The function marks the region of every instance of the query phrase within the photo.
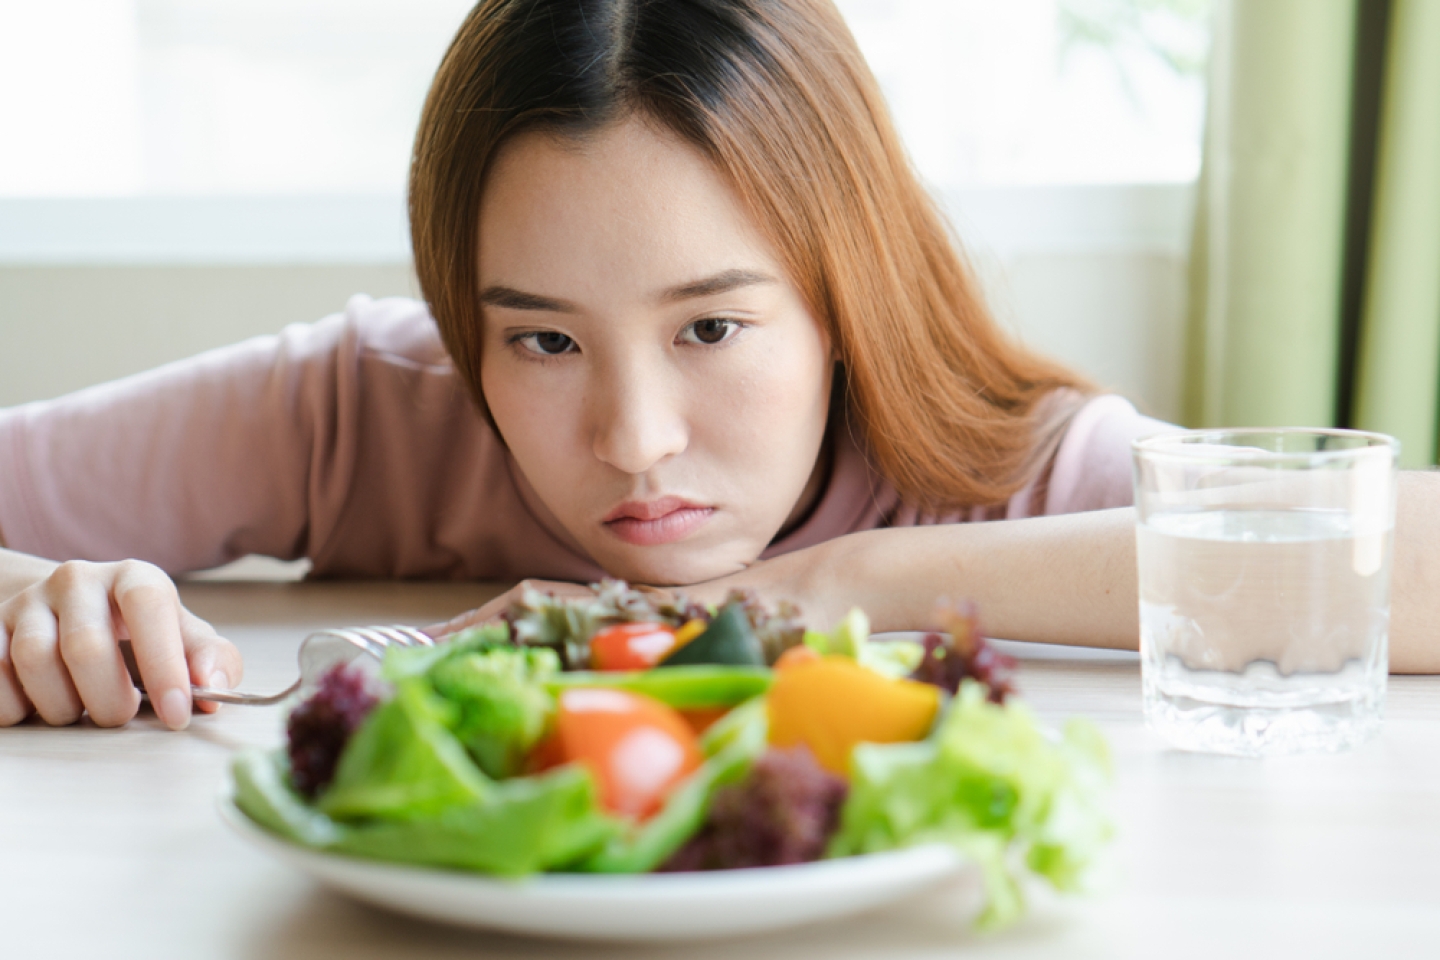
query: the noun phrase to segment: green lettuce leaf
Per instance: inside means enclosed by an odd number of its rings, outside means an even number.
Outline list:
[[[803,643],[822,655],[839,655],[854,658],[858,657],[861,646],[868,640],[870,633],[870,624],[867,616],[859,607],[854,607],[846,614],[845,618],[828,633],[808,629],[803,635]]]
[[[284,750],[270,751],[251,749],[237,754],[231,765],[235,804],[245,814],[271,832],[301,845],[317,848],[329,847],[340,839],[346,828],[313,808],[291,787],[288,774],[289,759]]]
[[[837,655],[850,657],[869,669],[892,678],[908,677],[920,663],[924,655],[924,647],[918,643],[906,640],[890,640],[875,642],[870,639],[870,624],[867,616],[858,608],[852,608],[842,621],[827,633],[811,630],[805,632],[803,640],[804,644],[822,655]]]
[[[250,750],[238,755],[232,764],[235,803],[245,814],[271,832],[305,847],[403,863],[474,870],[496,875],[515,877],[567,866],[592,854],[623,828],[620,822],[599,810],[593,779],[586,768],[570,765],[539,776],[519,778],[494,785],[480,801],[446,808],[425,819],[405,821],[371,821],[354,824],[340,823],[308,805],[288,784],[286,752]]]
[[[924,656],[924,646],[914,641],[896,639],[878,642],[868,640],[860,645],[857,660],[861,665],[893,679],[907,678],[916,670]]]
[[[509,628],[504,622],[494,622],[465,630],[431,646],[411,647],[391,647],[386,651],[382,667],[382,677],[393,682],[426,674],[441,662],[473,653],[482,653],[496,649],[514,649],[509,639]]]
[[[1071,721],[1059,743],[1047,738],[1029,711],[1015,700],[1003,706],[988,703],[984,686],[967,680],[928,740],[919,743],[857,746],[852,755],[851,793],[828,855],[837,856],[876,852],[936,841],[950,843],[975,861],[984,871],[989,899],[979,925],[994,928],[1015,920],[1025,905],[1009,860],[1017,850],[1029,869],[1063,890],[1080,890],[1114,830],[1103,802],[1109,779],[1108,753],[1098,732],[1082,721]]]
[[[448,807],[470,804],[484,796],[491,784],[450,729],[457,721],[457,707],[439,697],[424,678],[410,678],[395,684],[395,696],[375,709],[351,738],[340,757],[333,782],[320,797],[317,806],[323,813],[340,820],[379,818],[403,820],[429,817]]]
[[[493,785],[482,801],[447,808],[426,819],[403,822],[378,822],[348,830],[333,844],[336,851],[388,861],[474,870],[496,875],[517,877],[567,866],[591,854],[622,828],[619,821],[598,809],[594,782],[588,770],[577,765],[568,765],[540,775],[517,778]]]

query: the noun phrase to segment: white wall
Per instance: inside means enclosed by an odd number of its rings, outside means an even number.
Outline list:
[[[943,196],[958,235],[973,257],[995,314],[1028,344],[1088,375],[1101,386],[1130,398],[1146,414],[1178,423],[1181,409],[1187,261],[1194,192],[1187,184],[1127,185],[991,187],[947,192]]]
[[[143,265],[116,266],[0,265],[0,407],[47,398],[257,335],[274,332],[291,322],[309,322],[341,309],[351,294],[361,291],[376,296],[415,295],[409,265]]]
[[[1130,398],[1144,413],[1171,422],[1179,422],[1181,406],[1186,259],[1169,251],[1079,251],[1021,254],[1004,263],[1003,276],[990,278],[991,302],[1026,342],[1088,375],[1102,387]]]

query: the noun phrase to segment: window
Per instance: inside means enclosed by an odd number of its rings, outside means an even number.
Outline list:
[[[24,197],[396,194],[402,191],[411,137],[430,75],[471,2],[460,0],[3,0],[0,4],[0,89],[14,92],[0,100],[0,196]],[[919,170],[936,186],[1187,181],[1197,172],[1203,89],[1200,74],[1206,37],[1203,0],[839,0],[842,9],[882,84]]]
[[[24,92],[0,99],[0,137],[19,147],[0,151],[0,196],[57,196],[392,194],[402,191],[411,138],[429,78],[470,3],[456,0],[0,0],[0,89]]]
[[[839,4],[880,82],[917,167],[929,182],[943,188],[978,185],[1184,182],[1198,173],[1203,112],[1203,64],[1208,41],[1208,1],[1202,0],[839,0]]]

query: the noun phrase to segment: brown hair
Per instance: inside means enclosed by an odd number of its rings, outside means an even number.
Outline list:
[[[736,190],[836,345],[849,412],[876,467],[914,506],[937,509],[1002,503],[1033,476],[1082,393],[1057,394],[1064,402],[1039,402],[1060,388],[1089,391],[1083,379],[1013,343],[992,320],[943,218],[911,169],[875,81],[831,0],[481,0],[468,16],[440,65],[419,123],[410,182],[410,217],[417,274],[447,348],[483,411],[486,405],[479,385],[481,322],[477,275],[478,215],[484,173],[500,142],[517,131],[539,127],[578,137],[640,110],[706,154]]]

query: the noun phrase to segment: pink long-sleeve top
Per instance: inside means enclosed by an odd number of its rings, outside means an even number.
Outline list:
[[[145,559],[172,573],[210,568],[248,554],[311,559],[313,577],[593,580],[604,574],[594,561],[552,535],[528,509],[519,489],[523,479],[497,435],[471,403],[423,303],[356,296],[340,314],[49,401],[0,410],[0,534],[9,548],[53,559]],[[1075,512],[1131,503],[1129,440],[1165,429],[1116,395],[1091,398],[1071,418],[1044,470],[1004,506],[950,516],[926,516],[905,505],[842,430],[835,431],[834,460],[826,487],[808,518],[769,546],[768,557],[871,528]]]

